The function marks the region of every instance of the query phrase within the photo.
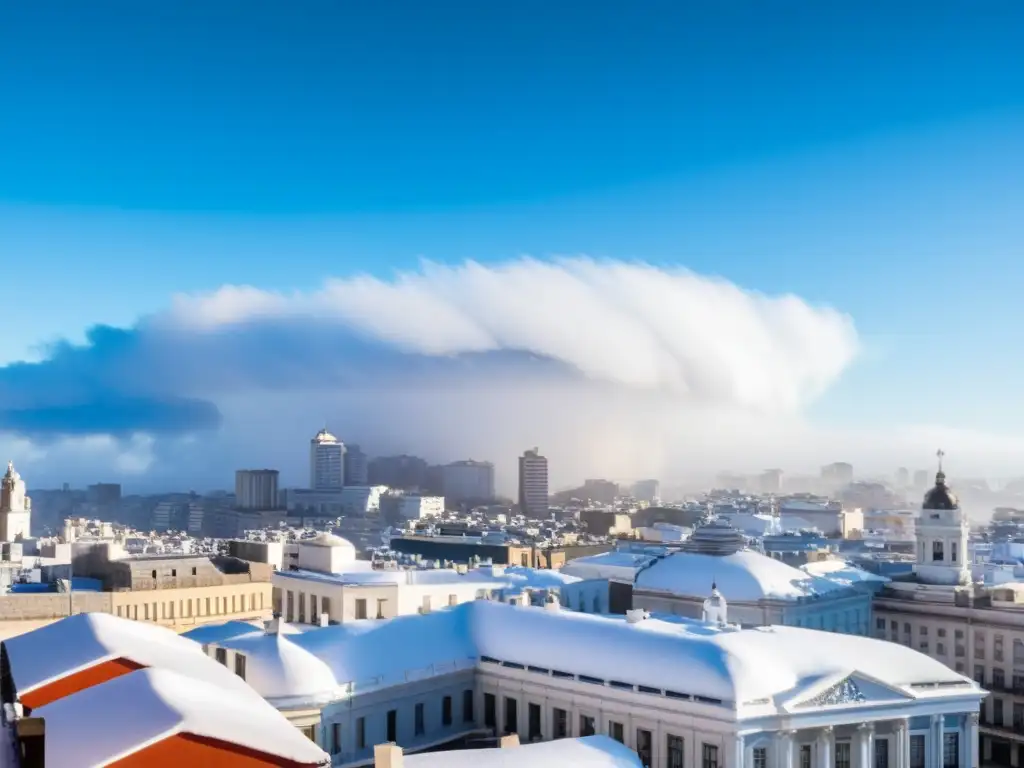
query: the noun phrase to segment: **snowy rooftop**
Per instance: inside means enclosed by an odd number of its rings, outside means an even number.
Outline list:
[[[856,674],[897,690],[901,696],[921,697],[955,688],[968,696],[978,690],[971,681],[913,649],[869,638],[831,634],[823,644],[821,631],[787,627],[747,630],[713,627],[696,621],[648,619],[631,625],[623,618],[527,607],[478,600],[427,614],[333,625],[283,639],[268,635],[245,635],[222,644],[247,654],[247,679],[265,695],[326,700],[489,663],[506,663],[521,668],[536,668],[620,685],[641,686],[659,693],[733,705],[781,707],[806,695],[824,681]]]
[[[886,577],[875,574],[860,568],[844,560],[834,559],[815,561],[802,565],[800,569],[814,576],[823,577],[835,582],[853,585],[868,582],[887,583],[891,580]]]
[[[171,736],[189,734],[235,745],[273,757],[308,766],[329,765],[329,757],[270,705],[255,696],[239,696],[225,692],[219,684],[188,678],[168,670],[148,669],[134,672],[79,692],[39,708],[34,714],[44,718],[46,725],[46,763],[61,766],[101,766],[126,757]]]
[[[83,613],[69,617],[4,641],[10,663],[11,672],[18,694],[22,696],[51,682],[109,660],[124,659],[140,666],[172,670],[188,677],[212,682],[252,698],[252,690],[239,678],[204,654],[200,646],[166,628],[101,613]]]
[[[594,736],[566,739],[506,748],[451,751],[404,756],[403,764],[409,768],[527,768],[564,768],[568,766],[583,768],[640,768],[641,763],[636,753],[620,743],[606,736]]]
[[[656,556],[648,554],[623,551],[611,551],[601,554],[577,558],[566,563],[562,568],[562,572],[584,579],[619,578],[632,581],[637,571],[656,560]]]
[[[846,588],[843,584],[811,574],[751,550],[742,550],[729,555],[719,556],[688,552],[681,552],[666,557],[638,574],[636,584],[638,589],[659,591],[684,596],[706,596],[713,581],[729,601],[754,602],[764,599],[789,600],[819,596]]]

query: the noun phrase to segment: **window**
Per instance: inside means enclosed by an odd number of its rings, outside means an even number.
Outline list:
[[[329,620],[330,612],[330,601],[328,597],[321,597],[321,613],[326,614]],[[262,593],[260,596],[261,600],[261,604],[260,606],[262,609]]]
[[[943,546],[943,542],[937,540],[933,542],[932,550],[933,562],[940,562],[944,560]]]
[[[924,641],[919,643],[919,650],[922,652],[927,654],[929,651],[929,641]]]
[[[609,735],[615,740],[621,743],[624,743],[624,727],[622,723],[611,721],[609,724]]]
[[[1024,693],[1024,675],[1015,673],[1012,677],[1012,687],[1015,692],[1020,693]]]
[[[937,648],[937,654],[940,655],[945,655],[946,653],[945,647],[944,643],[937,643],[936,650]]]
[[[758,747],[753,749],[753,764],[754,768],[767,768],[767,750],[763,747]]]
[[[684,739],[679,736],[668,734],[666,740],[666,768],[684,768]]]
[[[458,598],[457,594],[450,594],[448,598],[448,606],[458,606]]]
[[[946,629],[940,627],[937,631],[938,636],[943,638],[946,637]]]
[[[979,685],[984,686],[985,676],[984,666],[975,664],[974,667],[974,679]]]
[[[957,563],[958,549],[957,542],[953,541],[951,544],[951,563]]]
[[[651,768],[652,756],[652,735],[651,731],[644,729],[637,729],[636,734],[636,751],[644,768]]]
[[[356,599],[355,612],[355,619],[367,619],[367,602],[365,598],[360,598]]]
[[[947,732],[943,734],[943,768],[959,768],[959,734],[956,732]]]
[[[541,723],[542,713],[541,706],[535,703],[528,704],[528,741],[542,740]]]
[[[318,607],[318,600],[316,595],[310,595],[310,619],[312,623],[317,623],[319,618]]]
[[[384,605],[385,607],[386,599],[382,598],[378,598],[377,603],[377,619],[381,619],[385,618]]]
[[[994,725],[999,726],[1004,726],[1004,703],[1002,699],[996,698],[993,701],[993,717]]]
[[[518,733],[518,721],[517,700],[507,696],[504,701],[504,732],[507,734],[513,734]]]
[[[357,749],[362,750],[366,748],[365,717],[359,717],[356,721],[356,739]]]
[[[993,641],[994,646],[993,649],[993,656],[995,661],[999,662],[1003,662],[1003,636],[1000,634],[995,634]]]
[[[474,718],[474,695],[472,689],[466,689],[463,693],[463,722],[473,722]]]
[[[416,703],[414,710],[414,735],[419,736],[423,735],[425,732],[425,708],[423,703]]]
[[[851,744],[848,742],[837,742],[835,745],[835,768],[851,768]]]
[[[215,657],[216,661],[226,666],[227,664],[227,654],[226,649],[222,648],[215,648]]]
[[[566,710],[554,708],[552,714],[552,738],[557,739],[568,737],[568,714]]]
[[[904,623],[903,628],[904,634],[911,634],[911,625],[908,623]]]
[[[963,640],[965,635],[964,636],[964,631],[961,629],[956,629],[954,633],[954,635],[955,639],[959,640]]]
[[[579,729],[580,731],[579,736],[583,737],[595,735],[596,731],[594,718],[586,715],[581,714],[579,721]]]
[[[394,743],[397,742],[397,710],[392,709],[387,712],[386,719],[386,741]]]
[[[152,579],[154,579],[154,581],[157,577],[157,572],[156,570],[152,570],[151,575]]]
[[[927,636],[928,634],[928,627],[925,625],[923,625],[919,627],[919,633],[923,636]]]
[[[957,644],[955,647],[955,657],[962,658],[966,656],[965,648],[963,645]]]
[[[1003,669],[997,668],[993,669],[992,678],[992,684],[994,688],[1001,689],[1005,689],[1005,674]]]
[[[172,577],[176,577],[176,569],[171,569],[171,575]]]
[[[707,744],[702,744],[702,768],[719,768],[718,751],[718,746]]]
[[[981,632],[976,632],[974,639],[974,658],[982,660],[985,659],[985,635]]]
[[[496,698],[494,694],[484,693],[484,724],[486,728],[496,729],[497,724],[496,715]]]
[[[874,744],[874,768],[889,768],[889,747],[888,740],[883,738],[876,738]]]
[[[442,700],[442,726],[450,726],[452,723],[452,696],[444,696]]]
[[[338,754],[342,752],[341,723],[333,723],[331,727],[332,738],[331,743],[331,750],[332,754]]]
[[[1024,664],[1024,641],[1016,638],[1013,643],[1013,662],[1015,665]]]
[[[1024,729],[1024,704],[1014,702],[1012,715],[1013,719],[1013,727],[1016,729]]]
[[[316,726],[310,726],[303,727],[299,730],[311,741],[316,743]]]
[[[800,745],[800,768],[812,768],[811,755],[811,745]]]
[[[244,680],[246,677],[246,657],[244,654],[236,652],[234,665],[236,674]]]
[[[191,575],[193,576],[197,576],[197,569],[196,567],[192,567],[191,571]]]
[[[876,628],[879,629],[884,630],[886,626],[886,622],[884,618],[877,618],[876,621]]]
[[[911,735],[910,740],[910,768],[926,768],[925,757],[925,735]]]

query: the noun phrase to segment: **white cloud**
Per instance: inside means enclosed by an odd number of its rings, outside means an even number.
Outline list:
[[[640,390],[661,392],[695,401],[774,411],[793,411],[828,388],[859,351],[852,319],[832,309],[812,306],[794,296],[769,297],[680,269],[662,269],[647,265],[576,258],[547,263],[525,258],[493,267],[470,262],[454,268],[426,263],[420,272],[403,274],[390,281],[365,276],[331,282],[313,294],[273,294],[246,287],[228,286],[208,295],[176,297],[168,315],[158,318],[159,324],[191,331],[210,330],[275,318],[340,324],[389,347],[420,355],[441,356],[510,350],[527,352],[565,364],[590,379]]]

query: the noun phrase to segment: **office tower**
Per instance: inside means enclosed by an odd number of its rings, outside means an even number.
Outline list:
[[[469,502],[491,502],[494,497],[494,467],[491,462],[470,460],[463,460],[444,465],[441,469],[443,495],[448,502],[456,505]]]
[[[535,448],[525,452],[519,459],[519,504],[521,512],[525,515],[536,517],[546,517],[548,513],[549,498],[548,462],[545,457],[539,454],[539,449]]]
[[[344,484],[350,486],[365,486],[369,484],[368,471],[368,458],[358,445],[351,444],[346,447],[344,454]]]
[[[331,491],[340,491],[344,484],[344,463],[345,445],[325,429],[319,431],[312,439],[310,445],[310,488],[314,490]]]
[[[266,510],[275,509],[279,506],[278,493],[278,487],[279,471],[270,469],[236,471],[235,492],[237,509]]]

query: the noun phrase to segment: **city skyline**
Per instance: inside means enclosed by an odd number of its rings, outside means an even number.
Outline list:
[[[553,489],[590,477],[676,477],[779,466],[809,474],[828,461],[845,460],[871,475],[931,466],[937,445],[946,448],[959,476],[1013,477],[1024,467],[1024,416],[1016,406],[1015,332],[1024,318],[1017,294],[1024,234],[1024,54],[1016,39],[1024,7],[996,1],[984,17],[958,4],[938,3],[927,14],[857,2],[800,10],[744,2],[732,10],[658,2],[634,8],[519,5],[514,11],[456,2],[390,11],[323,6],[303,17],[223,2],[167,14],[100,3],[89,15],[67,1],[58,14],[25,5],[5,10],[4,98],[20,119],[1,123],[0,181],[0,248],[10,281],[0,328],[0,452],[42,485],[110,479],[140,488],[225,486],[238,466],[276,466],[285,478],[303,470],[301,445],[323,421],[371,455],[410,453],[441,463],[476,455],[497,462],[504,487],[523,448],[539,444],[550,458]]]

